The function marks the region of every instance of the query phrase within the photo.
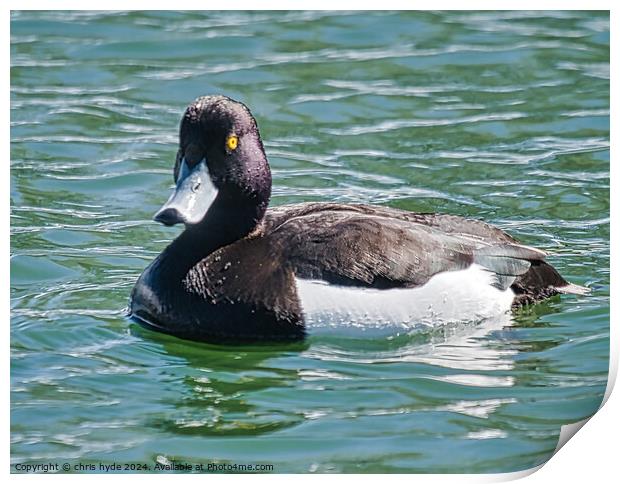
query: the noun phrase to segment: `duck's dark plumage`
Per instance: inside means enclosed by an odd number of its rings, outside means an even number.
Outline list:
[[[175,167],[175,181],[179,178],[182,162],[189,167],[205,164],[217,196],[200,222],[189,226],[143,273],[132,293],[131,312],[139,320],[159,330],[190,339],[211,341],[286,340],[302,338],[305,333],[304,314],[295,279],[321,281],[334,285],[384,290],[422,287],[434,276],[445,272],[463,270],[476,264],[493,274],[493,285],[502,291],[511,288],[515,295],[513,305],[535,302],[560,292],[583,293],[583,288],[569,284],[545,261],[543,252],[523,245],[499,229],[482,222],[444,214],[416,213],[379,206],[310,203],[266,209],[271,187],[270,173],[255,121],[245,106],[223,97],[199,98],[188,109],[181,123],[181,144]],[[238,147],[228,150],[222,146],[232,132],[238,139]],[[166,217],[182,216],[168,211]]]

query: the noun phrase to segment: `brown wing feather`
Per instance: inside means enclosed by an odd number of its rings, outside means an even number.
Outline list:
[[[543,252],[517,244],[514,239],[496,228],[481,222],[448,215],[414,213],[383,207],[358,205],[318,204],[306,204],[276,209],[269,217],[264,228],[264,235],[274,245],[279,246],[297,276],[304,278],[319,279],[334,283],[380,288],[395,287],[410,287],[422,285],[439,272],[463,269],[475,262],[504,278],[497,283],[504,288],[512,282],[513,278],[526,272],[530,266],[529,261],[545,258]]]

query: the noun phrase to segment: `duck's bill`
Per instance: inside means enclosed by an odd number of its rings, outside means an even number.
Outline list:
[[[168,200],[154,216],[154,220],[169,226],[179,223],[190,225],[197,224],[202,220],[217,196],[218,191],[211,178],[205,160],[203,160],[190,170],[184,158],[181,165],[176,188]]]

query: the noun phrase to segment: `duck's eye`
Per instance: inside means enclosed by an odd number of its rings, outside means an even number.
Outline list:
[[[231,151],[236,149],[238,145],[238,137],[235,135],[229,135],[226,140],[226,147]]]

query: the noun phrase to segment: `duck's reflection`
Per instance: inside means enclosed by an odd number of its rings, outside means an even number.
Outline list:
[[[270,360],[297,354],[307,347],[307,343],[269,346],[219,346],[182,340],[143,329],[136,325],[134,331],[159,343],[164,353],[183,363],[162,368],[162,380],[173,382],[177,390],[169,404],[175,407],[174,412],[166,412],[167,418],[159,416],[152,424],[163,431],[186,435],[219,435],[226,436],[257,435],[285,428],[295,424],[302,418],[288,412],[279,412],[272,406],[261,405],[260,394],[294,385],[298,377],[298,370],[278,367],[269,364]]]
[[[378,365],[395,364],[399,369],[381,373],[380,378],[404,378],[401,385],[408,386],[407,379],[428,379],[449,384],[487,389],[494,398],[483,400],[449,400],[433,401],[432,409],[477,416],[482,411],[492,412],[500,405],[513,401],[503,390],[515,385],[514,369],[517,364],[515,356],[525,343],[516,339],[513,328],[533,324],[539,315],[530,312],[519,315],[507,314],[477,323],[444,326],[378,338],[345,338],[332,335],[312,337],[300,344],[267,346],[220,346],[190,342],[135,327],[135,331],[159,343],[161,350],[180,364],[162,367],[162,380],[174,383],[175,393],[165,392],[175,410],[157,418],[153,425],[165,431],[185,435],[222,436],[252,436],[282,430],[328,414],[349,416],[365,414],[363,409],[342,411],[326,404],[325,398],[334,399],[334,391],[345,394],[367,390],[370,372],[379,371]],[[408,408],[407,412],[427,409],[430,402],[424,398],[419,402],[399,402],[399,409]]]
[[[406,334],[397,334],[385,337],[380,341],[365,341],[361,339],[346,339],[326,338],[320,343],[313,346],[305,353],[309,356],[325,360],[347,360],[362,363],[379,363],[406,362],[421,363],[448,368],[467,370],[510,370],[514,364],[512,357],[516,351],[498,341],[494,342],[490,336],[495,332],[502,331],[513,325],[514,321],[511,314],[504,314],[494,318],[490,318],[478,323],[452,325],[446,324],[436,327],[424,327]]]

